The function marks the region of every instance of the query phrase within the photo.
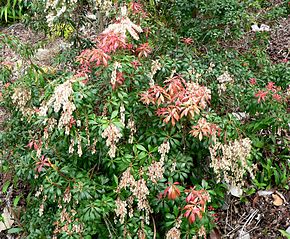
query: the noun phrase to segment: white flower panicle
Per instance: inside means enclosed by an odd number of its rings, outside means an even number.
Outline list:
[[[217,78],[218,83],[219,81],[218,88],[218,94],[221,95],[222,95],[222,93],[226,91],[227,87],[226,88],[226,84],[231,83],[235,82],[234,81],[234,80],[231,76],[226,70],[224,73]]]
[[[68,8],[70,8],[70,9],[75,6],[76,6],[77,0],[68,0],[64,1],[58,0],[47,0],[46,3],[45,9],[43,10],[47,13],[46,17],[46,21],[51,28],[54,24],[54,20],[58,18],[66,12],[67,12]]]
[[[99,10],[106,13],[106,16],[112,8],[113,4],[114,3],[110,0],[97,0],[95,1],[96,5],[96,10]]]
[[[43,214],[44,210],[44,206],[43,202],[40,206],[39,211],[39,216],[41,217]]]
[[[147,174],[149,178],[153,183],[157,183],[157,181],[162,179],[165,170],[164,165],[164,160],[158,161],[160,162],[154,161],[148,168],[148,172]]]
[[[14,89],[14,92],[12,96],[12,102],[18,106],[19,108],[21,107],[25,107],[27,103],[31,98],[31,91],[23,87],[18,87]]]
[[[28,89],[24,87],[18,87],[14,89],[14,92],[11,98],[12,98],[12,101],[16,106],[22,114],[22,115],[26,117],[31,116],[35,113],[35,110],[28,106],[27,105],[28,103],[31,99],[31,91]]]
[[[53,95],[50,99],[48,103],[48,105],[53,105],[54,111],[56,113],[60,111],[61,106],[65,107],[66,104],[70,101],[69,99],[73,92],[71,80],[67,80],[67,81],[60,85],[56,87]]]
[[[116,145],[119,141],[122,136],[118,127],[111,123],[103,132],[102,134],[102,138],[107,138],[106,141],[106,145],[110,148],[108,153],[111,158],[114,158],[116,154],[116,149],[117,149]]]
[[[65,191],[64,195],[63,196],[63,201],[64,203],[68,203],[72,200],[71,199],[72,196],[69,188],[68,187]]]
[[[157,72],[157,71],[161,69],[161,65],[159,61],[160,60],[153,60],[152,62],[151,69],[150,73],[148,75],[150,79],[149,83],[150,87],[153,87],[155,83],[153,78],[154,76]]]
[[[137,199],[137,207],[139,211],[144,211],[145,213],[145,221],[148,225],[149,223],[149,215],[152,211],[152,210],[147,199],[147,197],[150,193],[145,180],[142,178],[136,181],[130,171],[130,168],[126,168],[128,169],[123,173],[118,187],[116,191],[119,192],[124,188],[125,190],[128,186],[130,188],[129,189],[132,193],[132,198],[128,198],[129,212],[130,216],[134,215],[132,209],[133,199]],[[120,203],[118,200],[117,204]],[[140,175],[142,174],[141,172]]]
[[[79,157],[81,157],[83,153],[82,151],[81,142],[81,137],[78,133],[77,140],[77,144],[78,142],[77,149],[78,149],[77,152]]]
[[[234,80],[231,76],[226,70],[224,73],[217,78],[217,81],[221,84],[223,83],[234,82]]]
[[[112,86],[115,86],[117,82],[117,70],[121,68],[122,68],[122,67],[121,63],[120,63],[116,61],[113,66],[114,68],[111,75],[111,79],[110,81]]]
[[[120,116],[121,122],[123,125],[124,127],[125,125],[125,108],[123,103],[121,103],[120,110]]]
[[[58,113],[62,108],[61,116],[58,122],[58,128],[60,129],[65,128],[65,131],[66,135],[69,135],[70,129],[70,123],[73,119],[73,113],[76,109],[75,105],[74,104],[70,99],[73,93],[72,84],[72,83],[76,80],[72,78],[61,84],[56,87],[53,94],[46,104],[44,101],[40,109],[39,113],[38,111],[39,116],[45,117],[47,114],[49,107],[53,107],[54,112]],[[43,121],[46,122],[46,120]]]
[[[115,212],[117,217],[119,217],[119,220],[122,225],[124,222],[124,220],[127,214],[127,202],[122,200],[118,197],[115,202],[116,206]]]
[[[166,154],[169,153],[170,147],[170,146],[169,142],[165,142],[167,141],[163,142],[158,148],[158,151],[161,155],[161,161],[164,161]]]
[[[179,217],[174,227],[169,230],[166,234],[166,239],[180,239],[181,235],[180,227],[182,220],[179,218],[181,217]]]
[[[158,147],[158,151],[161,155],[160,162],[156,161],[152,163],[151,164],[148,168],[148,172],[147,175],[149,178],[153,183],[157,183],[157,181],[162,179],[165,170],[164,166],[164,162],[166,154],[169,153],[170,147],[170,146],[169,142],[164,142]]]
[[[69,148],[69,154],[73,154],[74,152],[74,148],[75,142],[74,144],[74,139],[71,139],[71,142]]]
[[[133,143],[134,135],[137,131],[136,128],[134,120],[131,118],[128,120],[127,127],[128,128],[130,129],[129,141],[128,139],[129,144],[132,144]]]
[[[209,148],[211,157],[211,163],[210,165],[214,170],[218,178],[218,183],[221,179],[222,174],[225,182],[232,186],[241,187],[245,184],[243,178],[245,173],[248,172],[252,178],[254,177],[253,172],[254,166],[249,166],[247,162],[247,158],[249,157],[251,150],[251,143],[250,139],[246,138],[245,139],[237,140],[230,142],[227,144],[216,143],[215,145]]]
[[[268,32],[272,29],[269,28],[271,27],[265,24],[261,24],[260,28],[257,24],[253,24],[251,27],[252,31],[257,32],[262,32],[264,31]]]
[[[132,188],[136,187],[136,182],[133,176],[130,171],[130,168],[127,168],[127,170],[123,172],[119,185],[117,189],[117,192],[120,192],[121,189],[128,187]]]
[[[138,205],[137,206],[140,211],[142,210],[146,210],[146,209],[148,206],[147,195],[149,195],[149,190],[146,184],[146,181],[142,178],[137,181],[136,182],[136,186],[130,190],[138,201]]]
[[[171,168],[170,167],[170,172],[175,172],[176,170],[177,163],[175,162],[173,162]]]
[[[143,31],[141,27],[135,24],[128,18],[127,14],[127,10],[125,6],[121,8],[121,17],[119,18],[117,23],[111,24],[101,33],[103,34],[107,34],[111,32],[115,33],[116,34],[120,34],[125,40],[126,36],[126,32],[128,31],[131,36],[136,40],[139,40],[139,35],[137,34],[143,32]]]
[[[175,227],[171,228],[166,234],[166,239],[180,239],[181,233],[179,228]]]

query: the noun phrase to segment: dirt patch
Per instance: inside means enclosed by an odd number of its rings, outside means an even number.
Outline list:
[[[2,30],[2,34],[3,33],[7,35],[17,37],[21,42],[26,43],[34,44],[45,39],[45,35],[40,33],[36,33],[32,31],[32,30],[21,23],[16,23],[18,24],[14,24]]]
[[[248,201],[244,203],[240,202],[241,199],[230,196],[227,199],[223,209],[218,212],[219,220],[217,224],[220,231],[224,238],[229,238],[233,239],[237,238],[266,239],[272,239],[283,238],[278,230],[280,229],[285,230],[290,226],[290,208],[289,201],[290,193],[284,192],[286,202],[279,206],[275,206],[273,203],[273,199],[272,194],[261,196],[257,194],[250,197]]]
[[[268,53],[272,61],[274,62],[289,61],[290,59],[290,19],[289,17],[281,20],[276,28],[271,31],[271,37],[269,46],[267,50]]]

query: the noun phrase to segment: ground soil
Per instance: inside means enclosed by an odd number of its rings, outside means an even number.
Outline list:
[[[289,203],[290,199],[290,191],[285,191],[281,194],[278,192],[284,199],[282,205],[278,206],[273,205],[274,200],[272,195],[276,195],[274,190],[269,191],[259,191],[268,193],[268,195],[260,196],[258,192],[254,195],[243,199],[247,202],[241,202],[240,198],[237,198],[232,196],[228,196],[224,207],[218,211],[218,215],[219,219],[217,223],[221,235],[225,238],[239,238],[241,231],[243,231],[244,235],[243,239],[249,238],[254,239],[274,239],[283,238],[278,229],[286,230],[290,225],[290,207]]]

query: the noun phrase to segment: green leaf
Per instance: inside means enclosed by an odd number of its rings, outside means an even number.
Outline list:
[[[6,232],[9,234],[18,233],[24,230],[21,228],[11,228]]]
[[[111,115],[111,119],[117,118],[115,117],[117,116],[119,112],[117,111],[113,111]]]
[[[115,175],[113,175],[113,178],[116,185],[118,185],[118,177]]]
[[[175,217],[178,217],[179,211],[177,206],[175,204],[173,210]]]
[[[288,239],[290,239],[290,234],[287,232],[283,230],[279,230],[282,235]]]
[[[139,144],[136,145],[136,146],[139,150],[147,152],[147,149],[143,146]]]
[[[165,217],[167,218],[165,219],[172,219],[170,220],[174,219],[173,220],[175,219],[174,215],[170,214],[171,213],[166,213]]]
[[[2,192],[5,193],[6,193],[8,188],[10,184],[10,181],[6,181],[4,184],[3,189],[2,187]]]
[[[254,139],[256,140],[253,140],[253,145],[258,148],[263,148],[264,146],[264,141],[258,139]]]
[[[20,198],[19,194],[18,197],[17,195],[13,201],[13,204],[15,208],[17,206],[20,199]]]

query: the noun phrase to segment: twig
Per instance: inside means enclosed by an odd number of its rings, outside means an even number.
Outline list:
[[[156,239],[156,226],[155,221],[153,216],[151,214],[151,217],[153,222],[153,226],[154,232],[153,239]]]
[[[246,225],[250,224],[254,217],[258,212],[257,208],[256,210],[254,210],[245,223],[242,228],[242,231],[244,231],[244,229],[246,226]]]

